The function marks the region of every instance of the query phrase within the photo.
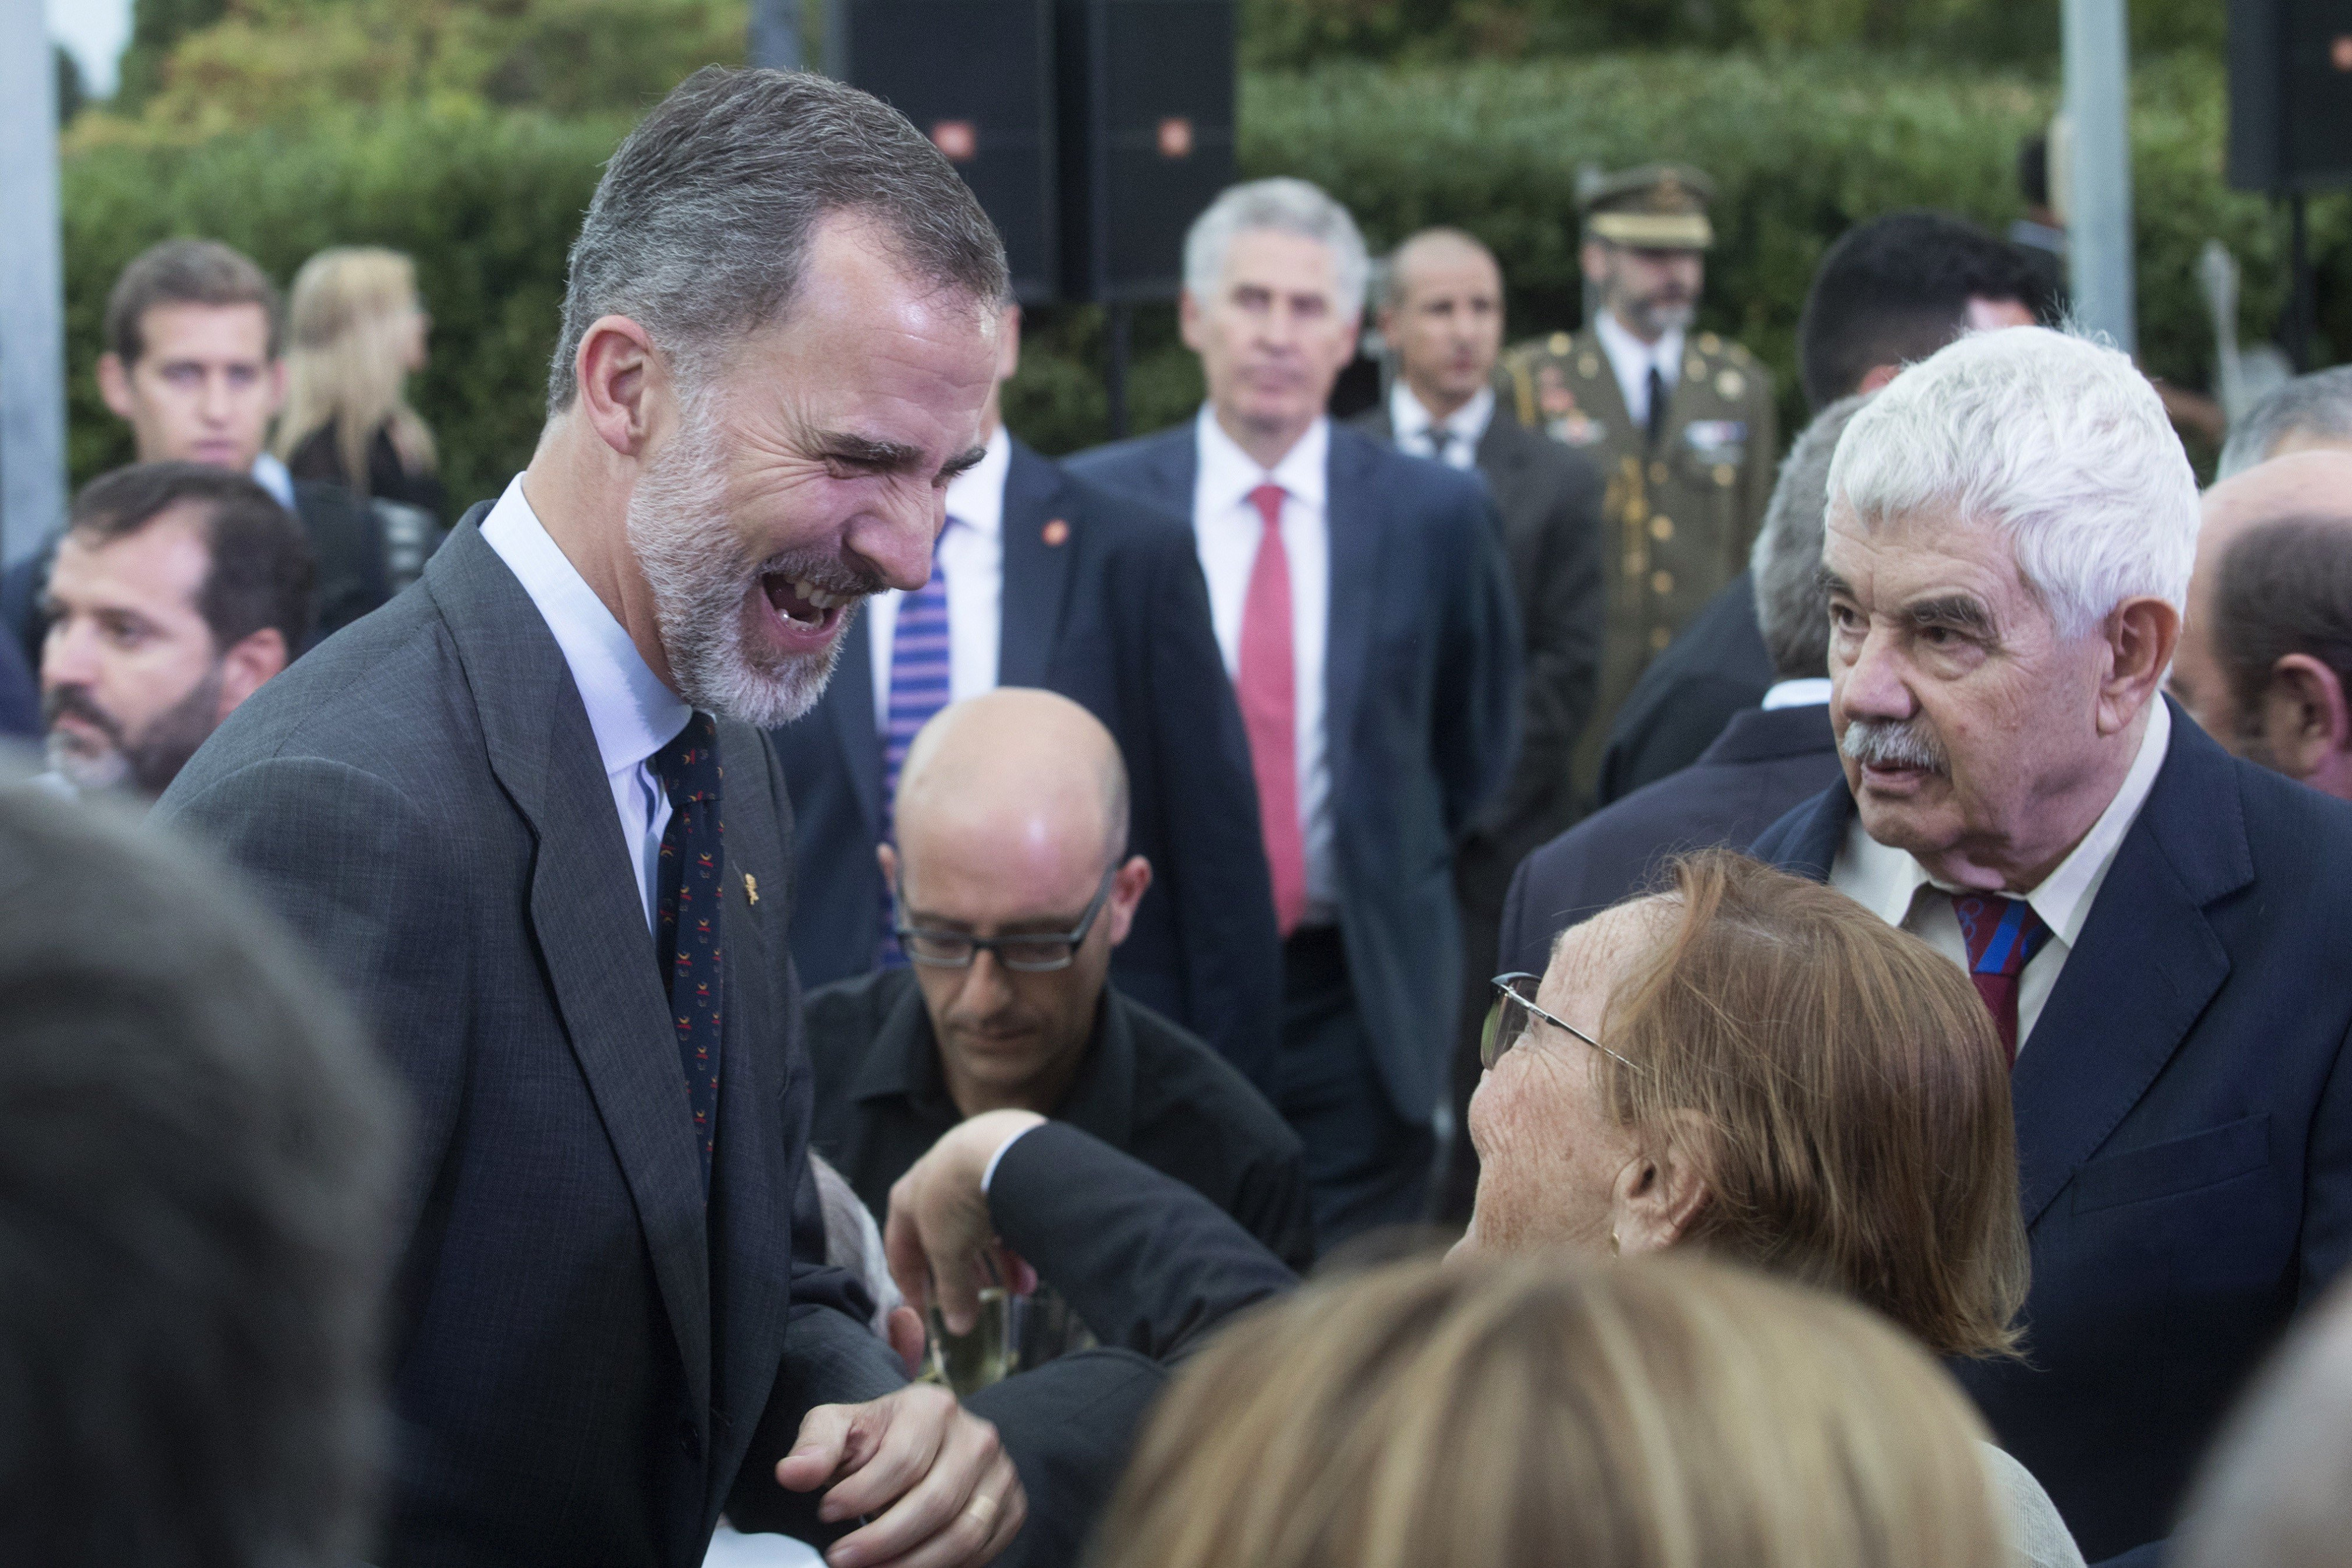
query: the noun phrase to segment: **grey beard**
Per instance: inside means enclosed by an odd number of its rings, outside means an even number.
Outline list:
[[[1843,756],[1865,766],[1915,768],[1940,776],[1948,776],[1948,758],[1923,717],[1906,721],[1856,720],[1850,722],[1839,747]]]
[[[183,699],[150,720],[136,737],[123,735],[119,724],[76,688],[56,688],[46,696],[44,706],[51,725],[44,744],[48,765],[81,792],[97,792],[131,788],[151,797],[161,795],[214,730],[225,671],[217,662]],[[68,709],[100,726],[110,743],[107,749],[94,755],[69,746],[53,723],[60,709]]]

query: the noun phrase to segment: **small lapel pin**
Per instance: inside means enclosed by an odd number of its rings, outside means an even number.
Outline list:
[[[1041,535],[1044,543],[1050,548],[1058,548],[1066,543],[1070,534],[1070,528],[1066,520],[1056,517],[1045,524]]]
[[[749,905],[756,906],[760,897],[756,879],[752,873],[746,872],[741,874]]]

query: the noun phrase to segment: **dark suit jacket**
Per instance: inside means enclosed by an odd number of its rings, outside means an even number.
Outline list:
[[[1601,570],[1603,481],[1585,455],[1525,427],[1500,410],[1489,422],[1475,453],[1476,468],[1488,483],[1499,517],[1525,643],[1519,758],[1505,790],[1482,816],[1479,836],[1507,848],[1504,873],[1526,849],[1563,830],[1575,817],[1570,776],[1574,749],[1594,708],[1606,597]],[[1385,400],[1349,423],[1385,444],[1395,444],[1389,409]]]
[[[1245,737],[1218,651],[1190,526],[1066,474],[1015,442],[1004,497],[1000,685],[1052,688],[1087,707],[1117,738],[1129,771],[1131,849],[1150,860],[1156,877],[1113,961],[1113,975],[1129,995],[1197,1031],[1261,1086],[1269,1083],[1282,994],[1279,948]],[[874,715],[871,632],[852,624],[825,697],[805,718],[772,733],[798,815],[796,851],[804,884],[824,891],[796,908],[791,941],[805,983],[813,988],[874,968],[884,888],[875,859],[883,757]],[[1048,524],[1065,523],[1061,544],[1047,542]]]
[[[1477,479],[1431,461],[1405,456],[1341,425],[1328,433],[1329,593],[1324,693],[1340,920],[1354,996],[1394,1109],[1410,1124],[1426,1124],[1446,1086],[1448,1044],[1459,996],[1460,934],[1452,875],[1454,843],[1507,779],[1515,751],[1520,643],[1493,505]],[[1071,470],[1191,517],[1198,464],[1194,427],[1190,423],[1071,458]]]
[[[1600,810],[1526,858],[1514,874],[1502,915],[1499,960],[1507,969],[1542,974],[1556,936],[1651,883],[1664,862],[1674,853],[1719,844],[1743,846],[1792,807],[1843,779],[1825,704],[1773,709],[1751,708],[1734,715],[1729,725],[1694,765]]]
[[[1708,601],[1670,645],[1646,667],[1614,719],[1596,784],[1595,805],[1606,805],[1692,764],[1721,732],[1735,713],[1756,706],[1778,677],[1759,628],[1752,574],[1744,570]]]
[[[2352,922],[2352,808],[2228,755],[2176,706],[2167,758],[2016,1065],[2013,1086],[2022,1207],[2032,1240],[2033,1280],[2025,1314],[2030,1362],[1958,1367],[2003,1445],[2041,1479],[2089,1560],[2109,1557],[2164,1535],[2215,1424],[2293,1313],[2335,1278],[2352,1246],[2352,1071],[2344,1071],[2352,989],[2342,945]],[[1794,810],[1756,841],[1759,857],[1824,879],[1856,809],[1843,782]]]
[[[1301,1143],[1258,1091],[1195,1036],[1106,985],[1085,1061],[1054,1115],[1200,1191],[1297,1269],[1311,1264],[1315,1251]],[[814,1078],[814,1144],[877,1215],[887,1212],[890,1186],[963,1118],[948,1094],[934,1031],[914,971],[901,967],[818,988],[808,995],[806,1036]]]
[[[40,696],[36,675],[11,638],[0,637],[0,736],[36,739],[43,734]]]
[[[874,1397],[904,1381],[893,1358],[862,1325],[863,1295],[826,1268],[805,1156],[810,1088],[784,925],[792,904],[791,818],[782,777],[761,732],[724,721],[727,990],[717,1154],[708,1211],[666,997],[585,707],[538,609],[478,533],[477,508],[411,591],[274,678],[214,734],[158,804],[161,817],[225,849],[350,988],[410,1092],[413,1156],[388,1362],[396,1427],[384,1563],[696,1564],[734,1486],[780,1496],[768,1471],[811,1402]]]

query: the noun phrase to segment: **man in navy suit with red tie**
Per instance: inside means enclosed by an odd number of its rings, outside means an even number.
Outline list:
[[[1493,502],[1475,476],[1400,453],[1327,418],[1330,387],[1353,353],[1369,270],[1363,242],[1347,211],[1305,181],[1266,180],[1229,188],[1195,223],[1187,238],[1181,319],[1185,342],[1200,354],[1209,395],[1198,417],[1174,429],[1072,458],[1071,470],[1191,519],[1220,650],[1241,705],[1284,952],[1283,1037],[1273,1098],[1305,1142],[1318,1238],[1328,1246],[1371,1226],[1417,1219],[1423,1208],[1459,990],[1460,933],[1452,884],[1455,839],[1506,777],[1515,748],[1519,637]]]
[[[1832,464],[1822,573],[1829,595],[1831,708],[1846,778],[1766,830],[1756,853],[1827,881],[1943,951],[1971,975],[2011,1052],[2021,1195],[2033,1254],[2024,1359],[1959,1367],[2001,1444],[2041,1479],[2089,1558],[2152,1563],[2214,1425],[2294,1312],[2322,1291],[2352,1250],[2352,992],[2340,946],[2352,916],[2352,809],[2229,756],[2161,695],[2180,629],[2200,517],[2194,477],[2154,390],[2116,350],[2036,327],[1971,334],[1903,372],[1852,419]]]

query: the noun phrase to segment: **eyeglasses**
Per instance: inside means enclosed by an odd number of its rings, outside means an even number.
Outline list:
[[[893,889],[901,917],[893,929],[906,956],[912,962],[933,967],[969,968],[982,951],[991,952],[1006,969],[1020,972],[1052,972],[1068,967],[1108,900],[1118,866],[1116,861],[1106,871],[1096,894],[1073,930],[1066,934],[1023,934],[1007,936],[983,937],[965,933],[924,930],[906,923],[902,890]]]
[[[1525,972],[1511,972],[1495,977],[1491,982],[1497,993],[1484,1022],[1480,1044],[1480,1058],[1483,1067],[1492,1070],[1502,1057],[1520,1042],[1538,1018],[1547,1021],[1630,1069],[1639,1070],[1635,1063],[1601,1043],[1591,1036],[1538,1007],[1534,1000],[1541,977]]]

